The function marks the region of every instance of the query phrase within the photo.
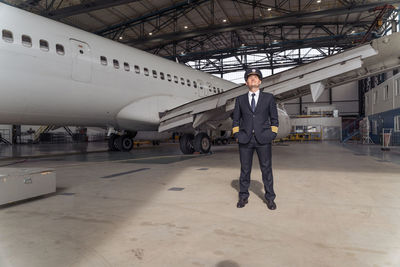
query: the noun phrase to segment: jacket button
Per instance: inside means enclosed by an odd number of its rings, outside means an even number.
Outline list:
[[[253,119],[255,116],[256,115],[253,115]]]

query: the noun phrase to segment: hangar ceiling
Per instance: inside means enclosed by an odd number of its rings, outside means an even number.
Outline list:
[[[182,62],[207,72],[220,74],[237,71],[249,66],[257,66],[264,69],[273,69],[293,66],[315,60],[386,34],[398,23],[398,11],[396,6],[400,1],[352,0],[0,0],[35,13],[164,57]]]

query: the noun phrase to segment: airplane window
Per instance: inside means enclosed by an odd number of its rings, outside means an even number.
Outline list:
[[[167,74],[167,80],[169,81],[173,80],[172,79],[170,74]]]
[[[189,79],[187,79],[187,86],[189,86],[190,88],[191,84],[191,83]]]
[[[219,87],[218,89],[217,87],[217,92],[220,93],[221,92]]]
[[[101,56],[100,59],[102,65],[107,66],[107,58],[105,56]]]
[[[32,47],[32,42],[31,37],[26,35],[22,35],[22,44],[27,47]]]
[[[194,88],[197,88],[197,84],[196,81],[193,81],[193,84]]]
[[[181,84],[184,85],[185,83],[184,77],[183,79],[181,76]]]
[[[135,65],[134,68],[135,68],[135,72],[138,74],[140,74],[140,69],[138,65]]]
[[[157,72],[158,71],[154,70],[151,72],[153,73],[153,77],[156,78],[157,78]]]
[[[174,76],[174,82],[177,83],[178,83],[178,77],[176,76]]]
[[[130,71],[130,65],[128,63],[124,62],[124,67],[125,71]]]
[[[115,59],[113,61],[114,68],[119,69],[120,65],[119,67],[119,61]]]
[[[42,40],[42,39],[39,41],[40,47],[41,50],[46,52],[49,51],[49,45],[47,41],[46,40]]]
[[[212,90],[211,83],[207,82],[206,81],[206,85],[210,93],[211,91],[212,93]]]
[[[144,74],[145,76],[149,76],[149,70],[146,68],[144,68]]]
[[[66,54],[65,53],[65,51],[63,45],[59,44],[56,44],[56,50],[57,54],[62,55]]]
[[[217,92],[215,87],[213,87],[214,94],[215,93]]]
[[[8,42],[12,43],[13,41],[13,33],[11,31],[7,30],[2,30],[2,35],[3,41],[4,39],[7,43]]]
[[[163,81],[165,78],[165,76],[163,72],[160,72],[160,77]]]

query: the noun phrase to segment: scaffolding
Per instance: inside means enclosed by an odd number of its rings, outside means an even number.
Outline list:
[[[362,138],[362,144],[374,144],[374,143],[370,137],[370,125],[368,117],[364,117],[359,123],[359,128],[360,134]]]

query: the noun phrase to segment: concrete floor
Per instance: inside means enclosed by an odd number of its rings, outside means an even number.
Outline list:
[[[0,160],[6,160],[12,158],[31,157],[42,157],[47,155],[70,154],[80,154],[85,153],[89,151],[94,152],[103,152],[108,150],[107,143],[103,142],[93,142],[89,143],[85,142],[85,143],[45,144],[28,144],[16,145],[12,146],[4,144],[0,144]]]
[[[249,204],[243,209],[236,209],[238,178],[240,165],[237,146],[214,147],[212,155],[181,156],[177,144],[166,144],[156,148],[148,147],[137,148],[130,153],[104,153],[34,159],[23,161],[1,161],[2,165],[13,164],[13,167],[55,167],[57,172],[57,194],[0,208],[0,267],[107,266],[214,266],[221,267],[260,266],[400,266],[400,165],[359,152],[357,145],[342,146],[334,143],[292,143],[273,147],[273,166],[278,210],[270,211],[263,202],[261,176],[257,160],[254,167]]]

